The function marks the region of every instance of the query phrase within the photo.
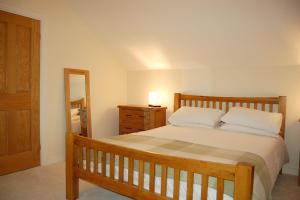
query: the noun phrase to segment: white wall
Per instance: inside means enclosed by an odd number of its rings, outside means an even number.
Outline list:
[[[91,94],[92,122],[94,137],[99,137],[118,133],[118,117],[116,105],[126,101],[126,71],[118,66],[107,52],[102,44],[102,40],[82,21],[80,16],[76,14],[72,8],[72,2],[55,0],[48,1],[32,0],[7,0],[0,3],[0,9],[42,20],[41,21],[41,106],[40,121],[41,149],[41,154],[42,164],[44,165],[63,160],[65,156],[65,133],[66,129],[65,120],[64,87],[63,68],[67,67],[87,69],[90,70]]]
[[[148,92],[152,90],[156,91],[163,96],[160,104],[168,106],[168,116],[173,110],[173,96],[175,92],[180,92],[190,94],[226,96],[287,96],[286,142],[290,157],[290,163],[285,166],[284,171],[288,173],[297,174],[299,159],[300,124],[298,121],[300,117],[300,66],[280,68],[251,68],[239,69],[235,68],[227,69],[199,69],[177,70],[163,70],[141,71],[130,71],[127,78],[128,86],[128,103],[135,104],[147,104]]]

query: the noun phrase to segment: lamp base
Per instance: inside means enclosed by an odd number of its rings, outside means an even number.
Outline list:
[[[149,107],[161,107],[161,105],[154,105],[148,104]]]

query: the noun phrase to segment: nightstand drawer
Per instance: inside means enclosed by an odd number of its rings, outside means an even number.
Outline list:
[[[145,121],[147,121],[144,117],[136,116],[122,116],[122,115],[119,117],[120,121],[119,120],[120,124],[126,124],[130,123],[137,124],[144,124]]]
[[[124,109],[120,109],[120,116],[126,118],[144,118],[145,114],[145,112],[141,110],[136,110]]]
[[[142,128],[131,126],[122,126],[121,124],[120,129],[120,133],[125,134],[132,133],[136,132],[143,131],[145,130]]]
[[[120,123],[144,123],[144,122],[149,120],[150,119],[149,114],[149,112],[137,110],[131,110],[121,109],[120,112]]]
[[[144,129],[145,123],[141,122],[137,122],[129,119],[130,120],[124,120],[120,121],[119,125],[121,126],[119,127],[137,128],[135,129]]]

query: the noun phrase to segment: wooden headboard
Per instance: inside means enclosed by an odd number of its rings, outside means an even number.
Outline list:
[[[174,112],[182,106],[192,106],[197,107],[214,108],[222,110],[228,113],[229,108],[237,106],[242,107],[252,108],[264,111],[275,112],[282,113],[283,118],[282,119],[282,124],[279,135],[284,139],[285,133],[285,129],[286,107],[286,96],[272,97],[228,97],[208,96],[188,95],[179,93],[175,93],[174,98]]]
[[[85,98],[82,98],[78,100],[71,101],[71,108],[85,108],[86,107],[85,104]]]

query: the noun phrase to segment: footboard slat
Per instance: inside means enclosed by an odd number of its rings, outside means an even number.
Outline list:
[[[85,149],[86,153],[85,151],[86,159],[86,171],[89,172],[90,172],[90,148],[86,147]]]
[[[173,189],[174,187],[173,194],[173,199],[178,199],[179,197],[179,193],[180,177],[180,170],[177,168],[175,168],[174,171],[174,184]]]
[[[114,179],[114,178],[115,170],[114,172],[115,168],[115,155],[112,153],[110,153],[110,178],[113,179]]]
[[[164,198],[166,196],[167,184],[167,169],[166,165],[162,165],[161,168],[161,172],[162,170],[161,175],[161,194]]]
[[[190,172],[189,170],[187,177],[187,198],[185,199],[190,200],[194,199],[193,198],[193,190],[194,176],[193,172]]]
[[[123,155],[119,155],[119,181],[122,183],[124,180],[124,159]]]
[[[206,175],[202,175],[202,179],[201,190],[201,200],[207,200],[208,186],[208,176]]]
[[[143,190],[144,188],[144,162],[143,160],[139,160],[139,173],[138,186],[140,190]]]
[[[96,184],[107,189],[111,190],[136,199],[152,199],[165,200],[170,198],[167,194],[169,189],[167,185],[169,177],[173,183],[173,192],[172,199],[178,199],[180,194],[180,176],[181,172],[187,172],[187,177],[186,181],[187,187],[186,199],[193,200],[195,174],[201,174],[201,200],[206,200],[208,195],[208,183],[209,177],[217,177],[217,200],[223,199],[224,187],[224,180],[234,181],[234,196],[235,200],[250,200],[252,196],[254,166],[246,163],[239,163],[236,165],[224,164],[178,157],[158,154],[123,147],[73,135],[69,137],[71,141],[68,142],[68,152],[74,152],[67,155],[67,197],[78,197],[78,191],[77,186],[78,178],[83,179]],[[144,185],[146,170],[146,163],[149,163],[149,190],[144,189]],[[157,192],[155,187],[156,175],[159,179],[159,167],[161,172],[160,183],[161,185],[160,192]],[[116,180],[115,177],[116,157],[118,157],[118,163],[119,171]],[[100,159],[101,161],[101,174],[98,176],[98,165]],[[94,163],[93,173],[90,172],[89,163]],[[138,180],[134,180],[134,174],[138,173]],[[93,162],[91,159],[91,151],[94,151],[93,158]],[[168,169],[173,169],[173,173],[168,174]],[[138,168],[134,167],[137,160]],[[125,167],[125,160],[129,162]],[[124,177],[126,172],[128,172],[127,177]],[[106,163],[108,154],[110,157]],[[107,169],[108,161],[110,167]],[[85,161],[85,168],[82,166]],[[83,156],[84,148],[86,152]],[[109,170],[109,174],[107,175],[107,170]],[[101,160],[99,155],[101,152]],[[128,177],[128,181],[124,182]]]
[[[150,165],[150,171],[149,175],[150,173],[149,178],[150,179],[149,190],[150,192],[154,192],[154,188],[155,176],[155,164],[151,162]]]
[[[79,169],[83,169],[83,150],[82,146],[78,146],[79,156],[78,160],[79,158]]]
[[[94,173],[97,174],[98,174],[98,150],[96,149],[94,149]]]
[[[106,152],[104,151],[102,151],[101,164],[101,169],[102,167],[101,174],[104,178],[106,175]]]
[[[217,200],[223,200],[224,186],[224,180],[220,178],[217,178]]]
[[[129,157],[128,160],[128,184],[131,185],[133,184],[133,166],[134,162],[133,164],[134,161],[132,157]]]

